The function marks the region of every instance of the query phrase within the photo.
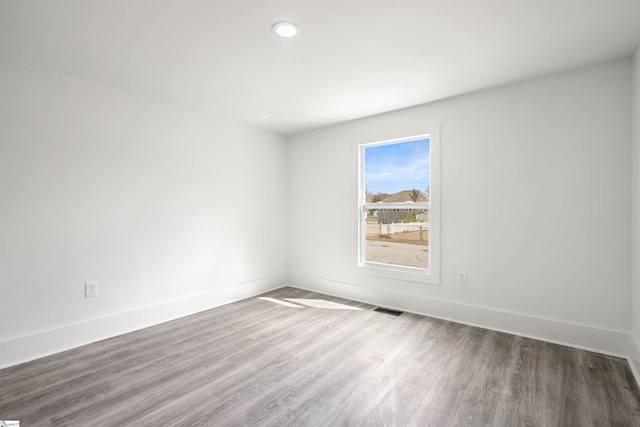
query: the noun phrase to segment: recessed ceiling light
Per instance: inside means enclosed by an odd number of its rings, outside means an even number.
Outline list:
[[[296,25],[292,23],[288,22],[280,22],[273,25],[272,30],[275,34],[281,37],[285,38],[289,38],[293,37],[297,34],[298,30]]]

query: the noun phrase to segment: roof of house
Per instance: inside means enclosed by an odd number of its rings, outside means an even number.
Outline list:
[[[410,202],[412,201],[411,194],[413,190],[404,190],[390,195],[389,195],[381,200],[382,203],[395,203]],[[418,196],[417,202],[429,202],[429,195],[425,194],[424,192],[418,191],[419,195]],[[367,202],[372,202],[374,195],[367,195]]]

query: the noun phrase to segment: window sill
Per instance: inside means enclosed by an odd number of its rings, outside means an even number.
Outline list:
[[[397,266],[398,267],[392,265],[366,262],[358,264],[358,273],[371,276],[390,278],[400,280],[424,283],[425,284],[439,286],[439,277],[436,277],[431,271],[417,268]]]

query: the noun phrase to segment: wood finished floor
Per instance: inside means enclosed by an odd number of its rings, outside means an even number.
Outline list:
[[[0,419],[18,419],[22,426],[360,426],[373,425],[462,426],[640,426],[640,393],[625,360],[590,352],[407,313],[397,316],[375,312],[372,306],[292,288],[284,288],[262,295],[282,301],[286,298],[321,300],[345,304],[362,310],[290,307],[255,297],[167,323],[103,341],[0,371]]]

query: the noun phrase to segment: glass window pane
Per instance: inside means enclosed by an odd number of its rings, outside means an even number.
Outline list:
[[[425,138],[419,140],[366,147],[364,149],[364,168],[365,198],[364,203],[429,202],[430,184],[430,138]]]
[[[364,208],[365,222],[365,239],[364,258],[365,262],[371,262],[426,269],[429,268],[429,208],[411,209],[401,209],[400,212],[392,208]]]

